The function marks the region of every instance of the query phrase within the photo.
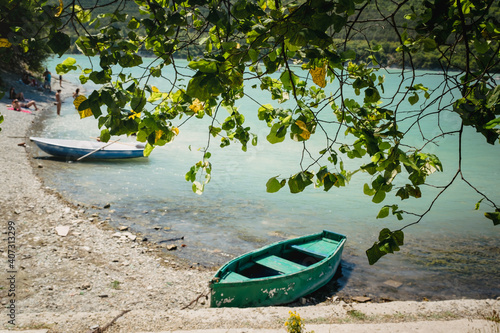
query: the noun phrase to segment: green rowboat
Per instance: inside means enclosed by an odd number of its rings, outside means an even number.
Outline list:
[[[210,283],[211,293],[211,307],[246,307],[269,306],[289,303],[318,289],[323,286],[332,279],[340,263],[343,249],[346,239],[344,235],[324,230],[323,232],[275,243],[245,254],[230,261],[219,269]]]

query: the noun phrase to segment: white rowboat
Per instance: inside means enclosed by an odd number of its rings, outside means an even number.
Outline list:
[[[76,140],[30,137],[30,140],[36,143],[41,150],[53,156],[66,159],[77,160],[87,156],[93,159],[117,159],[143,157],[145,145],[142,143],[130,143],[110,142],[88,141]]]

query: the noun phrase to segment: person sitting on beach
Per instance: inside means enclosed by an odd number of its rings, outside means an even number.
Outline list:
[[[24,101],[24,94],[21,92],[17,94],[13,86],[12,88],[11,86],[10,91],[10,95],[9,99],[18,99],[22,101]]]
[[[30,85],[30,81],[28,73],[24,73],[22,78],[22,82],[27,85]]]
[[[41,88],[41,86],[34,76],[29,75],[31,76],[29,77],[30,81],[30,85],[37,88]]]
[[[73,92],[73,97],[74,99],[78,97],[79,95],[79,89],[78,87],[74,93]]]
[[[21,111],[21,108],[29,108],[32,106],[34,106],[36,111],[38,111],[38,109],[35,102],[34,101],[30,101],[27,103],[20,103],[18,99],[14,99],[12,105],[13,109],[17,111]]]

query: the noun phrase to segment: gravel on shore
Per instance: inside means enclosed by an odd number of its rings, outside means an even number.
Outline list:
[[[453,324],[462,331],[499,332],[500,300],[460,300],[432,302],[347,303],[334,297],[324,303],[313,305],[241,309],[212,309],[208,307],[208,283],[214,271],[192,267],[165,253],[163,248],[144,242],[130,233],[113,229],[97,215],[88,214],[85,208],[66,202],[61,196],[46,188],[36,175],[37,163],[29,154],[33,144],[29,140],[29,131],[45,113],[55,113],[54,93],[44,92],[22,84],[12,74],[0,72],[3,82],[14,86],[18,92],[23,91],[27,99],[35,100],[39,109],[31,114],[7,110],[8,93],[0,101],[0,112],[4,117],[4,122],[0,124],[0,184],[3,194],[0,198],[0,215],[2,272],[0,278],[1,330],[41,329],[47,332],[91,332],[115,320],[105,332],[158,332],[182,330],[256,332],[265,330],[286,332],[283,325],[291,310],[299,313],[306,323],[306,328],[322,332],[334,331],[359,332],[388,329],[399,332],[414,331],[416,322],[427,323],[434,333]],[[64,81],[62,96],[68,103],[76,86]]]

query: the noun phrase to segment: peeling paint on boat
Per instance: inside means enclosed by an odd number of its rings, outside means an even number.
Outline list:
[[[217,302],[217,307],[219,307],[223,304],[229,304],[233,302],[235,298],[233,297],[229,297],[227,298],[221,299],[221,300]],[[222,293],[221,296],[223,296]]]
[[[295,284],[296,283],[292,283],[287,287],[279,288],[275,288],[270,290],[264,289],[266,290],[261,290],[263,294],[268,294],[270,298],[272,298],[277,294],[282,295],[282,294],[287,296],[289,291],[293,291]]]

